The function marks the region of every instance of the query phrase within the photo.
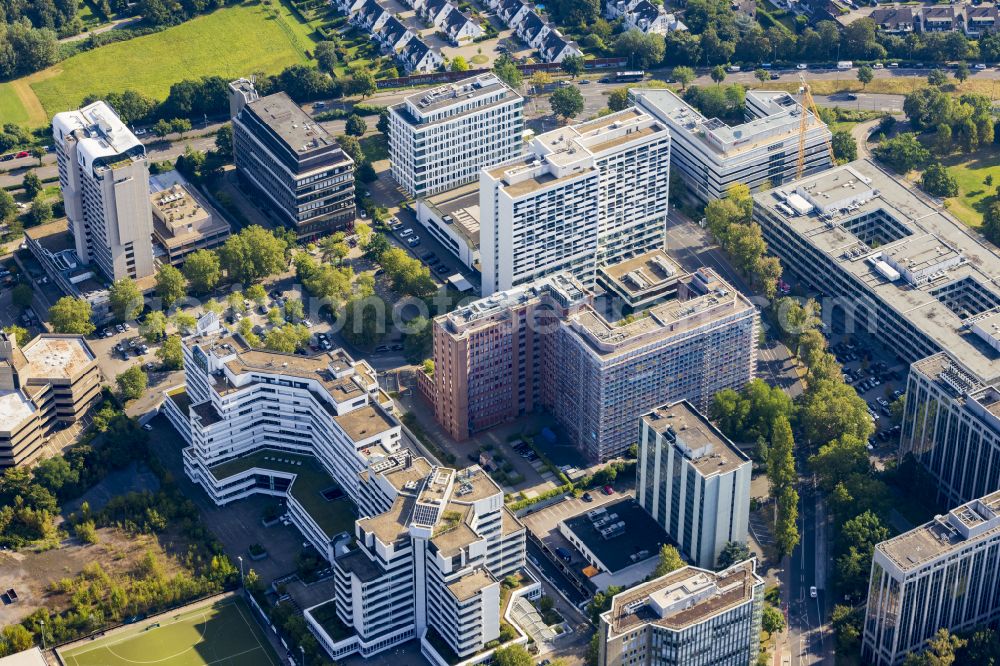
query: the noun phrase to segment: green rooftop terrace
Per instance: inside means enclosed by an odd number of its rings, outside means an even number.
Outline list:
[[[228,461],[210,468],[211,473],[219,481],[241,474],[254,468],[295,475],[288,493],[301,505],[329,538],[343,532],[353,533],[356,510],[349,498],[340,492],[340,498],[329,500],[323,494],[335,493],[340,490],[339,486],[314,456],[289,453],[273,449],[262,449],[250,455]]]

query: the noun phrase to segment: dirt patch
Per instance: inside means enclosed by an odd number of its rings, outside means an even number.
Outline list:
[[[67,539],[57,548],[42,552],[34,552],[29,550],[0,552],[0,590],[15,589],[19,598],[18,602],[0,606],[0,627],[15,623],[42,607],[57,610],[69,608],[69,599],[62,594],[49,591],[52,583],[64,578],[71,578],[79,574],[88,563],[97,562],[111,575],[131,571],[147,550],[152,550],[158,557],[167,576],[182,569],[181,565],[163,549],[154,535],[128,535],[116,529],[105,528],[98,530],[99,543],[83,546],[74,539]]]
[[[11,88],[15,93],[29,116],[29,122],[30,126],[43,125],[47,122],[48,117],[40,101],[29,84],[30,78],[21,78],[10,81]]]

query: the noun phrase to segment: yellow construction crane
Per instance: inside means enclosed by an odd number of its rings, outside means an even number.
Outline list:
[[[800,74],[800,84],[801,104],[802,112],[800,121],[798,159],[796,173],[796,180],[801,179],[803,175],[805,166],[805,153],[806,137],[808,125],[808,115],[807,110],[813,114],[817,121],[821,119],[814,100],[811,93],[809,85],[805,81],[804,76]],[[832,143],[828,140],[826,140],[827,147],[830,153],[831,161],[835,161]]]

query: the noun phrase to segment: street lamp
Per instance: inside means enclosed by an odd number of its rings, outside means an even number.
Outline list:
[[[46,648],[45,643],[45,624],[44,620],[40,620],[39,623],[41,628],[40,635],[41,633],[42,648],[44,652]]]
[[[305,658],[304,645],[299,645],[302,658],[302,665],[305,666]]]
[[[241,587],[245,587],[243,560],[242,556],[237,555],[237,558],[239,562],[240,567],[241,581]]]

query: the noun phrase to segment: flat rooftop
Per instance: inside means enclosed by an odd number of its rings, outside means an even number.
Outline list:
[[[26,344],[22,350],[28,363],[20,372],[25,377],[29,379],[71,379],[95,361],[95,356],[82,336],[50,334],[41,334]]]
[[[599,517],[591,518],[585,513],[562,521],[577,537],[604,565],[611,573],[615,573],[627,567],[649,558],[657,556],[661,546],[671,542],[664,529],[631,497],[603,505],[595,511],[602,513]],[[615,536],[606,539],[593,524],[602,520],[607,520],[605,528],[624,521],[624,528]],[[632,555],[639,555],[633,561]]]
[[[460,602],[470,599],[477,594],[483,589],[498,582],[497,580],[484,569],[477,569],[470,573],[449,584],[448,588],[456,599]]]
[[[355,510],[346,495],[334,500],[327,500],[322,493],[339,486],[314,456],[290,453],[274,449],[265,448],[248,455],[218,464],[208,469],[218,482],[256,468],[295,476],[288,493],[297,501],[330,539],[343,531],[351,531],[355,518]]]
[[[417,92],[406,97],[403,103],[392,108],[398,112],[407,111],[398,115],[414,125],[429,124],[437,120],[450,122],[469,113],[479,113],[495,106],[523,98],[498,77],[490,72]],[[463,112],[447,114],[437,118],[437,112],[458,105],[466,105],[471,108]]]
[[[598,267],[599,272],[615,291],[630,301],[638,301],[668,291],[671,286],[676,284],[679,279],[686,274],[679,264],[660,248],[609,266]]]
[[[869,160],[860,160],[754,196],[755,206],[780,219],[796,233],[803,242],[821,252],[875,296],[988,384],[1000,378],[1000,354],[970,326],[978,317],[1000,308],[1000,288],[995,281],[1000,274],[1000,256],[992,246],[972,235],[966,227],[938,207],[919,198],[894,177]]]
[[[408,534],[410,518],[416,503],[416,498],[408,495],[400,495],[394,501],[391,507],[386,511],[375,516],[363,517],[358,521],[358,525],[364,530],[372,533],[385,543],[392,544],[402,536]]]
[[[603,355],[621,354],[657,339],[664,339],[684,335],[693,330],[727,318],[756,312],[755,307],[749,299],[720,278],[713,270],[703,267],[691,275],[690,279],[682,282],[695,288],[687,293],[692,297],[673,299],[650,307],[633,315],[632,320],[624,319],[614,322],[610,321],[592,307],[586,306],[569,318],[573,329],[596,353]]]
[[[647,624],[651,624],[679,631],[702,622],[722,613],[752,601],[754,587],[764,582],[755,572],[755,562],[750,560],[719,573],[688,566],[618,594],[613,598],[611,608],[604,616],[610,622],[613,633],[622,634]]]
[[[10,432],[14,430],[36,411],[35,405],[31,401],[24,393],[18,390],[11,390],[7,391],[0,391],[0,431]]]
[[[531,142],[536,156],[556,165],[563,166],[575,164],[588,157],[598,157],[606,152],[624,144],[654,136],[667,137],[666,127],[653,117],[641,110],[634,107],[630,107],[621,111],[603,116],[597,119],[563,127],[539,135]]]
[[[505,317],[507,310],[536,302],[549,293],[565,302],[578,302],[588,299],[588,294],[577,280],[568,274],[556,274],[531,283],[517,286],[505,291],[496,293],[460,307],[448,314],[439,316],[436,321],[446,323],[451,334],[460,335],[479,326],[491,323],[499,317]]]
[[[478,248],[480,243],[481,219],[481,212],[479,202],[479,185],[478,181],[425,198],[424,203],[436,211],[439,217],[450,220],[449,225],[465,239],[471,247]]]
[[[968,547],[974,542],[995,538],[1000,534],[1000,490],[980,499],[974,500],[951,510],[946,514],[905,533],[878,544],[875,549],[904,572],[918,569],[940,558]]]
[[[53,118],[53,132],[58,142],[62,143],[72,134],[76,133],[79,153],[84,167],[89,170],[93,168],[95,160],[112,161],[128,154],[140,160],[145,154],[144,146],[105,101],[97,101],[80,109],[58,113]]]
[[[249,103],[247,107],[283,141],[290,150],[298,154],[306,154],[325,147],[340,148],[331,134],[320,124],[316,122],[307,114],[284,92],[277,92]]]
[[[229,234],[230,226],[206,200],[175,171],[150,176],[151,204],[153,215],[153,229],[158,241],[170,248],[176,247],[195,242],[202,237]]]
[[[743,124],[731,126],[716,118],[708,119],[670,89],[636,89],[631,92],[642,107],[669,123],[673,134],[683,133],[696,140],[721,158],[732,156],[763,146],[786,140],[799,132],[801,123],[801,106],[790,94],[780,91],[747,92],[748,102],[757,101],[764,113]],[[827,128],[822,121],[807,112],[807,129]],[[747,109],[753,112],[755,107],[748,103]],[[759,99],[751,100],[755,96]]]
[[[675,446],[701,475],[707,477],[730,472],[742,466],[751,464],[750,459],[738,449],[705,417],[686,401],[682,401],[660,407],[641,417],[651,429],[664,435],[668,440],[672,440]]]
[[[381,410],[370,404],[333,418],[351,439],[356,443],[364,441],[390,430],[396,426]]]

